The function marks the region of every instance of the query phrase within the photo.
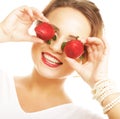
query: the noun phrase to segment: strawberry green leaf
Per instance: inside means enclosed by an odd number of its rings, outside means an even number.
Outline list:
[[[46,42],[47,44],[51,44],[51,40],[47,40]]]
[[[53,39],[55,42],[57,38],[55,34],[52,39]]]
[[[61,46],[62,51],[63,50],[67,42],[63,42]]]
[[[81,60],[85,59],[84,58],[84,56],[82,55],[78,58]]]
[[[75,38],[78,39],[80,37],[78,36]]]

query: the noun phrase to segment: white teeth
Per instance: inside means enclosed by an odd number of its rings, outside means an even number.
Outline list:
[[[44,57],[49,61],[52,63],[61,63],[59,61],[52,57],[46,54],[44,54]]]

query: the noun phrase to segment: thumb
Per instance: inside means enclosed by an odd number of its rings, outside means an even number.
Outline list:
[[[28,35],[27,37],[26,35],[26,40],[30,42],[39,43],[43,43],[45,42],[41,39],[33,35],[33,36]]]
[[[79,61],[76,60],[68,57],[65,57],[65,59],[74,70],[76,70],[81,76],[82,70],[82,61],[77,62]]]

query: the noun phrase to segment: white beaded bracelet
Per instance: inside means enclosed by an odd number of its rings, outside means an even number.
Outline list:
[[[116,87],[112,81],[108,80],[101,80],[97,82],[94,86],[93,90],[92,91],[94,95],[94,99],[95,99],[101,103],[102,105],[102,103],[105,99],[106,98],[112,94],[115,94],[120,93],[120,92]],[[120,96],[118,97],[109,103],[104,107],[103,108],[103,112],[106,113],[113,108],[116,104],[120,103]]]
[[[109,80],[101,80],[97,82],[94,87],[92,91],[94,95],[94,97],[93,98],[97,100],[101,103],[103,102],[105,98],[112,94],[118,93],[119,92],[115,87],[113,84],[114,83]]]
[[[120,96],[118,97],[112,101],[112,102],[108,104],[103,108],[103,112],[106,113],[113,108],[116,104],[120,103]]]

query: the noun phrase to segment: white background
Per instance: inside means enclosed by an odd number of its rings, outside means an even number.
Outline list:
[[[120,65],[120,47],[119,42],[120,44],[120,37],[119,39],[120,32],[119,27],[120,29],[120,23],[119,10],[120,12],[119,0],[95,0],[91,0],[96,3],[96,4],[100,9],[105,25],[105,36],[109,44],[110,49],[109,60],[109,70],[108,68],[109,78],[113,80],[114,80],[120,84],[120,75],[119,77],[120,69],[119,71]],[[31,53],[31,44],[29,43],[2,43],[0,46],[0,68],[3,68],[1,69],[6,70],[13,73],[17,75],[22,75],[26,74],[31,71],[32,66]],[[84,103],[81,102],[85,102],[87,107],[95,109],[96,108],[96,104],[95,106],[93,105],[97,103],[90,98],[92,97],[88,86],[81,80],[77,78],[73,80],[71,77],[65,84],[66,90],[71,97],[75,103],[80,104],[80,105]],[[36,7],[41,10],[45,7],[45,5],[51,0],[10,0],[8,4],[8,0],[0,0],[0,22],[5,17],[15,8],[22,5],[27,5]],[[91,106],[92,104],[92,108]]]

